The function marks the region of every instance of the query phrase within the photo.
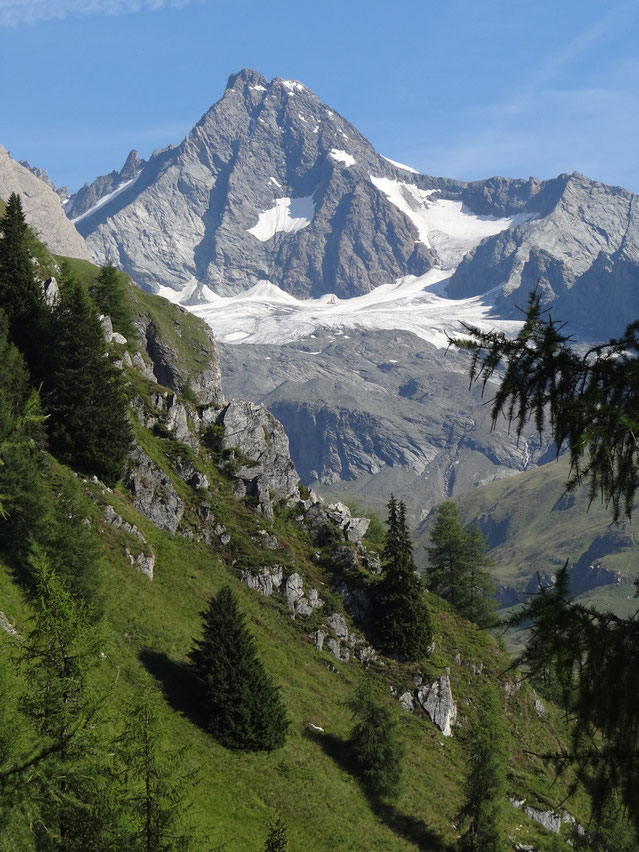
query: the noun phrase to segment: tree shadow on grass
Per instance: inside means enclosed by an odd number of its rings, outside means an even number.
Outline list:
[[[413,843],[424,852],[449,852],[453,847],[448,846],[438,834],[430,829],[424,821],[410,815],[402,813],[392,804],[373,793],[359,780],[360,785],[367,799],[371,811],[395,833]],[[356,763],[352,759],[347,741],[329,734],[306,729],[305,734],[308,738],[317,743],[323,750],[340,768],[356,778],[358,775]]]
[[[140,652],[139,657],[146,670],[160,683],[165,697],[170,706],[203,730],[207,730],[206,721],[203,713],[197,684],[187,663],[172,661],[167,654],[146,649]]]

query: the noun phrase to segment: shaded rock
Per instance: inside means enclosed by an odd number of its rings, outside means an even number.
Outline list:
[[[449,672],[448,671],[435,681],[417,689],[417,700],[431,720],[440,730],[445,737],[452,737],[452,727],[457,721],[457,708],[452,696]]]
[[[347,626],[343,615],[334,612],[326,621],[327,626],[336,637],[340,639],[347,640],[349,635]]]
[[[44,284],[44,293],[47,306],[52,307],[58,302],[60,295],[59,286],[55,277],[51,276]]]
[[[621,575],[612,569],[607,569],[601,561],[597,561],[591,564],[585,564],[582,557],[578,563],[572,566],[569,570],[569,586],[571,596],[576,596],[598,587],[608,585],[619,585],[623,582]]]
[[[315,646],[318,651],[322,651],[326,634],[324,631],[318,629],[318,630],[312,633],[311,637],[315,644]]]

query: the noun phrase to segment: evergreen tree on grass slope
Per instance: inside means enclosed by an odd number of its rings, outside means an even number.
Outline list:
[[[203,638],[195,642],[190,658],[201,697],[201,707],[208,729],[221,744],[231,749],[258,750],[272,750],[284,744],[289,723],[277,687],[272,683],[257,656],[255,641],[246,627],[235,596],[229,587],[223,587],[217,596],[211,598],[208,608],[203,614]]]
[[[406,522],[404,504],[391,496],[389,503],[388,529],[384,551],[385,571],[376,599],[376,624],[384,652],[404,660],[414,661],[426,656],[432,637],[432,631],[429,614],[423,598],[423,587],[414,565],[410,540]]]
[[[53,347],[53,372],[46,387],[46,402],[50,415],[49,430],[52,449],[59,459],[82,473],[95,475],[111,486],[121,477],[132,437],[131,428],[127,416],[121,374],[108,358],[102,328],[94,305],[88,294],[73,277],[67,276],[61,287],[61,297],[53,312],[55,335]]]

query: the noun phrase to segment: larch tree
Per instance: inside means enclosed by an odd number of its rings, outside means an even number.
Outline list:
[[[492,405],[493,422],[501,415],[515,425],[518,436],[531,419],[539,431],[549,432],[559,452],[567,449],[571,463],[568,491],[587,481],[592,499],[599,495],[611,507],[613,522],[624,513],[630,517],[639,480],[639,322],[631,323],[620,337],[592,347],[582,355],[574,351],[562,327],[542,313],[538,294],[532,293],[523,327],[515,338],[465,325],[466,336],[450,342],[471,353],[470,379],[486,386],[498,367],[504,367]],[[534,597],[524,608],[517,620],[530,620],[530,640],[519,661],[532,672],[550,672],[563,689],[565,705],[574,721],[570,754],[592,791],[595,817],[599,817],[616,790],[633,823],[639,829],[639,682],[639,611],[627,619],[569,600],[566,569],[560,572],[555,586]]]
[[[492,562],[486,555],[486,544],[480,530],[473,526],[467,529],[463,526],[457,506],[451,501],[446,501],[438,507],[436,520],[431,533],[431,545],[428,549],[428,566],[426,572],[426,580],[429,590],[449,600],[462,615],[482,627],[495,625],[495,603],[492,598],[496,586],[489,572]]]
[[[401,779],[404,748],[397,735],[397,725],[388,708],[372,695],[370,688],[361,687],[349,705],[356,721],[348,741],[349,750],[359,776],[367,790],[375,796],[394,799],[399,795]]]
[[[460,839],[458,845],[459,852],[507,852],[510,846],[506,839],[503,822],[503,811],[506,800],[506,783],[507,761],[506,734],[503,722],[503,710],[493,688],[486,687],[479,703],[479,713],[470,733],[470,765],[465,787],[465,801],[458,815],[458,820],[469,822],[467,830]]]

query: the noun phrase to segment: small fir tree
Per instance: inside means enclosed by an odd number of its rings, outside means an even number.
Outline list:
[[[350,704],[353,715],[357,721],[351,732],[349,739],[349,749],[360,776],[365,786],[372,795],[389,798],[396,798],[399,793],[404,749],[397,736],[396,723],[387,707],[374,698],[369,688],[361,687]]]
[[[376,624],[384,652],[404,660],[417,660],[426,655],[432,638],[432,630],[428,610],[423,598],[423,588],[413,561],[411,544],[406,522],[404,504],[391,496],[389,503],[388,528],[384,549],[385,571],[376,596]]]
[[[430,590],[450,601],[462,615],[482,627],[488,627],[495,623],[495,603],[492,598],[495,586],[489,572],[492,562],[486,555],[486,543],[480,531],[476,526],[466,530],[462,524],[457,506],[451,501],[446,501],[438,507],[437,518],[431,534],[431,545],[428,549],[428,567],[426,573],[426,580]]]
[[[113,329],[128,338],[134,336],[134,331],[131,312],[126,297],[125,275],[110,264],[101,268],[97,284],[92,290],[92,296],[101,313],[107,315],[111,318]]]
[[[503,711],[494,690],[487,687],[483,696],[478,719],[473,726],[471,734],[470,770],[465,787],[465,802],[458,816],[458,820],[470,819],[470,825],[458,844],[459,852],[506,852],[510,845],[506,842],[502,816],[502,811],[506,793],[506,775],[507,761],[506,738],[503,722]]]
[[[19,195],[12,193],[7,203],[4,215],[0,222],[0,306],[7,314],[10,339],[23,353],[33,375],[40,380],[44,364],[43,351],[47,314],[42,287],[37,280],[29,246],[28,227],[26,223]]]
[[[73,277],[68,277],[61,283],[61,297],[53,312],[55,339],[53,354],[53,373],[47,385],[46,404],[51,416],[49,429],[52,451],[65,463],[86,474],[94,474],[111,486],[121,477],[132,438],[131,428],[127,414],[121,374],[108,358],[103,332],[95,307],[87,293]]]
[[[279,688],[274,685],[258,659],[255,641],[246,627],[235,596],[228,586],[221,589],[217,596],[211,598],[208,608],[203,614],[203,638],[196,641],[190,656],[194,674],[200,689],[202,711],[209,730],[221,744],[229,748],[252,751],[277,749],[284,744],[289,723],[280,697]]]

